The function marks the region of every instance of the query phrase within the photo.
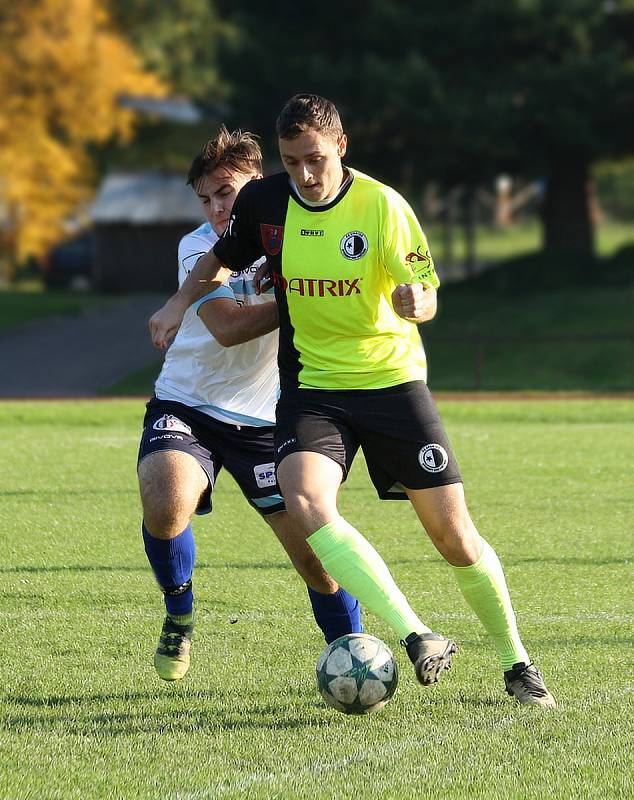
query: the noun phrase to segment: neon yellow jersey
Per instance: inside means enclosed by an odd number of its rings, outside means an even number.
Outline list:
[[[394,313],[390,294],[399,283],[422,283],[437,288],[439,283],[424,234],[410,206],[396,191],[372,178],[350,169],[352,180],[330,204],[316,207],[305,204],[300,196],[294,192],[285,173],[249,183],[238,195],[227,231],[213,249],[218,257],[233,269],[244,268],[264,253],[271,264],[280,316],[280,350],[278,358],[282,386],[334,390],[382,388],[426,377],[426,360],[418,328]]]

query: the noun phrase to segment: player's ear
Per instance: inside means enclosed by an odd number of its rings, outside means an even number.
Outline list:
[[[345,133],[342,133],[337,142],[337,153],[340,158],[344,158],[347,148],[347,137]]]

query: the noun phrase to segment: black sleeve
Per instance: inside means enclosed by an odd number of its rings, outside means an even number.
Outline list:
[[[244,186],[236,197],[228,225],[224,233],[213,247],[214,254],[228,267],[235,271],[239,271],[249,266],[264,254],[256,218],[256,209],[253,188],[253,181]]]

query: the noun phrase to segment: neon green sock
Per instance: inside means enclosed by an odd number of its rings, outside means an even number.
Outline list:
[[[517,662],[529,663],[529,657],[520,639],[512,606],[502,566],[495,552],[487,542],[483,540],[484,547],[480,558],[472,565],[465,567],[453,567],[459,588],[469,605],[479,618],[488,634],[493,638],[500,657],[503,669],[508,670]]]
[[[368,541],[341,516],[325,525],[306,539],[308,543],[332,577],[349,592],[358,598],[362,604],[386,622],[403,638],[413,632],[422,633],[431,631],[418,618],[395,583],[386,564]]]

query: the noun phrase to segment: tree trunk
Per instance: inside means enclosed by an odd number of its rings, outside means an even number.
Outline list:
[[[543,243],[546,250],[566,251],[587,256],[594,256],[594,232],[590,214],[589,191],[589,162],[582,157],[575,158],[568,154],[560,154],[560,158],[554,160],[550,165],[543,208]]]

